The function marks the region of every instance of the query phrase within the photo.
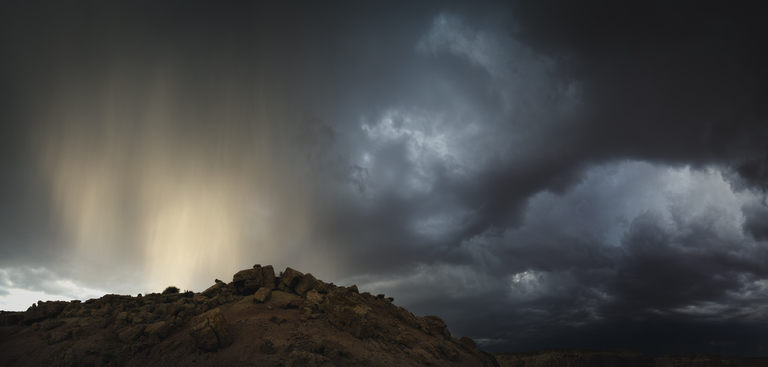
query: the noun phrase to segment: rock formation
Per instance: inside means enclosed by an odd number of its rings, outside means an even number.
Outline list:
[[[452,337],[443,320],[436,316],[418,317],[382,295],[359,293],[356,286],[342,287],[320,281],[313,276],[288,268],[277,277],[272,266],[258,266],[237,272],[230,283],[218,281],[202,292],[152,294],[141,296],[108,295],[83,302],[40,302],[24,312],[0,312],[0,366],[158,366],[173,365],[196,366],[222,365],[293,366],[498,366],[494,356],[477,349],[474,342],[466,337],[458,339]]]

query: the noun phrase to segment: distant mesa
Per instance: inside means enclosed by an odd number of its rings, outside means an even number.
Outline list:
[[[236,366],[240,365],[285,366],[499,366],[494,356],[479,349],[469,337],[453,338],[443,320],[436,316],[418,317],[381,294],[360,293],[356,286],[342,287],[316,279],[314,275],[287,268],[277,276],[272,266],[256,266],[235,273],[230,284],[217,280],[201,293],[183,292],[171,285],[162,292],[135,297],[124,295],[108,295],[83,302],[39,302],[24,312],[0,312],[0,366]]]

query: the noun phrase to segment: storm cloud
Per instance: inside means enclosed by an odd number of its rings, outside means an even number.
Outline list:
[[[114,2],[107,4],[77,1],[6,3],[0,13],[0,169],[0,296],[3,308],[18,308],[32,296],[84,298],[103,292],[139,293],[171,285],[198,290],[254,263],[291,266],[324,279],[394,296],[397,303],[418,313],[443,315],[454,334],[471,336],[493,352],[563,347],[632,348],[655,352],[700,351],[765,355],[768,287],[768,118],[766,13],[756,3],[730,7],[688,3],[539,2],[466,4],[441,2],[396,3],[270,4],[230,2]]]

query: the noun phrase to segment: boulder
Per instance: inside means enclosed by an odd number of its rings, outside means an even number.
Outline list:
[[[193,321],[193,326],[191,331],[191,335],[194,340],[197,347],[205,351],[215,351],[218,349],[226,347],[232,344],[233,338],[226,321],[220,309],[215,308],[196,317]]]
[[[248,269],[242,270],[233,275],[233,282],[236,284],[244,282],[248,280],[255,280],[262,283],[263,279],[261,268],[255,269]]]
[[[295,270],[289,267],[287,267],[285,271],[281,273],[279,286],[277,287],[281,290],[286,291],[292,291],[299,282],[304,275],[300,272]]]
[[[295,293],[302,296],[310,290],[315,288],[318,281],[311,273],[306,273],[298,282],[294,288]]]
[[[278,290],[272,292],[269,300],[269,304],[279,308],[287,309],[288,308],[298,308],[293,306],[301,303],[302,299],[294,294]]]
[[[233,283],[238,294],[245,295],[253,294],[259,288],[264,285],[262,268],[255,268],[238,271],[233,277]]]
[[[253,298],[254,302],[259,303],[263,303],[267,301],[270,297],[272,293],[272,288],[262,287],[253,295]]]
[[[269,265],[261,268],[263,281],[263,286],[270,289],[274,289],[277,285],[276,282],[276,278],[273,266]]]
[[[264,285],[263,284],[260,280],[246,280],[238,289],[238,293],[242,295],[250,295],[254,293],[260,288]]]

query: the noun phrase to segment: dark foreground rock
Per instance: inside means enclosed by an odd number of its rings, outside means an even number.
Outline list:
[[[436,316],[419,317],[392,303],[392,299],[358,292],[356,287],[339,287],[290,268],[276,276],[272,266],[258,266],[236,273],[230,283],[218,281],[203,292],[151,294],[140,297],[109,295],[83,302],[40,302],[25,312],[0,312],[0,366],[253,366],[498,366],[494,356],[477,349],[470,338],[452,338],[443,320]]]

